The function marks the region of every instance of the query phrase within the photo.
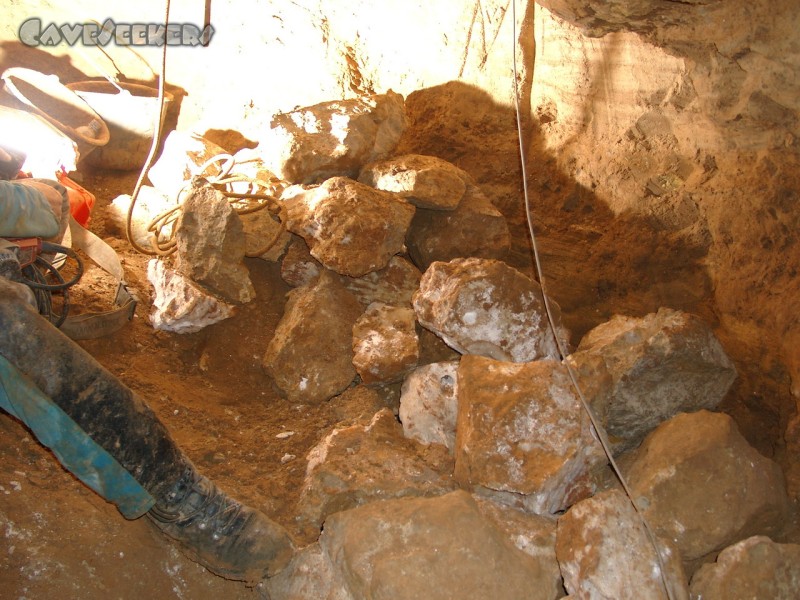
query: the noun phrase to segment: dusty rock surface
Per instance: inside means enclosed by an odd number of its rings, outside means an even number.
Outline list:
[[[150,321],[155,329],[177,333],[193,333],[233,315],[233,307],[219,300],[206,292],[186,278],[167,267],[162,260],[154,259],[148,263],[147,277],[153,288],[153,309],[149,315]]]
[[[635,590],[636,597],[643,599],[660,599],[689,600],[688,587],[677,548],[664,540],[659,540],[662,550],[663,571],[640,517],[625,494],[618,491],[608,491],[577,503],[558,519],[556,554],[570,598],[627,598]],[[667,574],[662,580],[662,572]],[[669,586],[669,596],[665,585]]]
[[[691,600],[736,600],[748,598],[792,598],[800,586],[800,544],[778,544],[765,536],[753,536],[722,550],[714,564],[705,565],[696,572],[691,581]]]
[[[192,192],[184,202],[184,208],[177,222],[176,244],[177,250],[176,270],[187,277],[231,302],[247,303],[256,296],[247,268],[243,264],[246,247],[241,220],[222,194],[204,186]]]
[[[380,382],[401,381],[404,375],[416,367],[419,356],[419,345],[414,310],[409,307],[398,307],[376,302],[369,305],[353,326],[353,363],[362,381],[366,384]]]
[[[343,575],[347,589],[357,598],[380,597],[409,600],[423,597],[434,599],[457,598],[472,599],[485,598],[502,588],[504,599],[555,599],[561,594],[546,566],[514,547],[500,530],[483,518],[474,500],[462,490],[436,498],[387,500],[337,514],[328,519],[320,543],[326,554]],[[488,563],[494,568],[485,569]]]
[[[505,263],[494,260],[468,258],[433,263],[423,275],[419,290],[412,299],[419,323],[436,333],[449,345],[461,353],[479,354],[501,360],[524,362],[546,357],[553,358],[558,357],[558,350],[548,323],[541,290],[537,283]],[[559,326],[558,305],[551,303]]]
[[[362,311],[361,306],[349,292],[343,288],[335,276],[325,272],[314,282],[290,292],[284,314],[264,354],[263,364],[279,388],[293,401],[313,403],[323,402],[345,389],[357,374],[352,363],[352,328]]]
[[[298,505],[298,518],[305,541],[310,542],[317,538],[322,524],[332,515],[340,511],[383,499],[416,496],[439,495],[455,488],[449,477],[439,474],[440,465],[426,463],[417,450],[414,443],[404,438],[401,428],[390,409],[383,409],[363,422],[335,429],[309,452],[306,476]],[[445,453],[440,459],[447,465],[451,464]]]
[[[740,434],[731,418],[724,414],[701,411],[692,414],[681,413],[656,428],[632,454],[625,474],[634,495],[640,502],[643,513],[657,534],[675,543],[690,573],[700,560],[739,540],[754,535],[771,535],[781,533],[787,525],[789,506],[784,477],[778,465],[753,449]]]
[[[618,316],[588,332],[569,359],[582,372],[584,385],[602,387],[605,377],[611,378],[610,391],[590,397],[592,406],[607,430],[616,453],[636,447],[649,431],[678,412],[692,412],[702,409],[713,409],[721,403],[736,376],[735,368],[709,327],[698,317],[681,312],[663,308],[640,319]]]
[[[392,193],[380,191],[345,177],[332,177],[318,187],[306,188],[295,186],[288,188],[280,200],[286,205],[287,217],[286,228],[301,236],[309,246],[311,255],[327,267],[341,274],[356,277],[386,267],[393,256],[403,250],[406,231],[414,214],[415,208]]]
[[[399,414],[405,436],[426,444],[435,443],[443,445],[453,454],[456,436],[456,423],[458,411],[457,386],[458,382],[458,361],[448,361],[427,364],[416,369],[405,378],[401,392]]]
[[[472,489],[507,504],[541,514],[552,514],[565,508],[594,491],[588,476],[591,469],[605,461],[605,455],[590,430],[588,421],[571,386],[565,368],[556,361],[546,360],[524,363],[509,363],[473,355],[464,355],[458,367],[458,412],[456,428],[455,477],[464,488]]]
[[[459,204],[452,211],[441,211],[418,208],[409,228],[407,239],[410,256],[421,269],[426,269],[435,261],[449,261],[456,258],[475,257],[503,260],[508,255],[510,248],[510,236],[506,219],[475,184],[470,182]]]

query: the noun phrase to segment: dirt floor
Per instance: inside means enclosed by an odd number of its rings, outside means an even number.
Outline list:
[[[141,299],[133,323],[114,335],[80,344],[149,403],[200,470],[241,501],[257,507],[295,533],[294,514],[306,467],[305,454],[343,418],[336,401],[313,407],[295,404],[282,399],[260,363],[283,310],[288,287],[280,278],[279,265],[256,259],[246,259],[258,299],[238,309],[234,317],[194,334],[178,335],[154,331],[148,321],[150,290],[145,273],[149,257],[135,253],[105,215],[110,200],[133,189],[136,173],[105,172],[82,169],[81,183],[98,198],[90,227],[119,251],[130,286]],[[11,598],[207,598],[266,598],[264,590],[222,580],[189,561],[143,519],[131,523],[64,471],[16,420],[0,414],[0,539],[6,548],[0,555],[0,596]],[[701,262],[709,250],[703,236],[678,235],[643,218],[617,218],[591,192],[557,172],[554,159],[541,153],[532,136],[529,179],[535,199],[535,218],[552,295],[561,305],[575,345],[586,331],[617,312],[642,315],[664,305],[693,311],[717,326],[709,277]],[[515,241],[510,263],[530,274],[531,260],[526,234],[513,112],[492,104],[479,92],[456,83],[410,96],[407,102],[413,125],[397,151],[438,155],[471,172],[487,194],[507,214]],[[111,304],[112,281],[96,267],[90,265],[73,297],[80,310],[103,310]],[[777,431],[754,428],[749,438],[766,454],[773,455]],[[396,389],[385,392],[387,406],[396,401]]]

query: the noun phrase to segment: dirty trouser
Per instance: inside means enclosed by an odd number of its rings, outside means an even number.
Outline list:
[[[103,497],[116,504],[123,515],[129,518],[141,516],[166,495],[170,489],[192,466],[179,450],[162,423],[141,399],[77,345],[39,315],[33,307],[21,301],[12,286],[18,285],[0,277],[0,407],[24,422],[42,443],[50,448],[66,468]]]

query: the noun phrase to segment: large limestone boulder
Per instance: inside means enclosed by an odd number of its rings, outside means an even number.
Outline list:
[[[657,427],[631,455],[626,457],[624,472],[637,502],[657,535],[676,543],[690,573],[697,562],[729,545],[752,535],[770,535],[781,531],[786,523],[789,505],[782,471],[776,463],[758,453],[739,433],[733,420],[727,415],[703,410],[692,414],[681,413]]]
[[[268,346],[263,361],[264,366],[277,385],[292,402],[318,403],[326,400],[340,392],[350,384],[356,373],[352,363],[352,328],[362,311],[362,307],[350,293],[346,291],[334,275],[324,272],[312,283],[290,291],[284,313]]]
[[[675,547],[665,540],[659,540],[665,575],[663,579],[661,565],[641,518],[625,494],[617,490],[612,490],[581,501],[571,507],[558,521],[556,554],[564,579],[565,587],[573,598],[596,598],[650,600],[686,600],[688,596],[687,582],[682,566],[680,556]],[[664,586],[669,585],[670,595]]]
[[[458,406],[457,393],[458,361],[445,361],[425,365],[417,368],[405,378],[401,390],[399,416],[405,435],[424,444],[436,443],[445,446],[452,455],[455,448],[457,412]]]
[[[176,225],[177,271],[228,301],[236,303],[247,303],[255,297],[255,291],[243,262],[246,248],[244,231],[241,220],[228,201],[221,193],[209,187],[196,187],[183,202],[183,209]]]
[[[690,591],[692,600],[714,600],[791,599],[800,597],[800,544],[779,544],[764,536],[753,536],[726,548],[719,555],[715,563],[704,565],[695,573],[691,581]]]
[[[309,452],[306,476],[298,506],[298,523],[306,540],[315,540],[323,523],[329,515],[380,499],[441,494],[452,490],[454,486],[449,476],[440,474],[450,472],[452,464],[444,452],[441,457],[443,464],[429,464],[421,459],[413,442],[405,439],[394,415],[389,409],[383,409],[364,422],[336,428]]]
[[[410,255],[415,264],[425,270],[435,261],[449,261],[455,258],[474,257],[496,259],[505,259],[511,247],[508,225],[504,216],[479,189],[474,183],[468,183],[461,202],[452,210],[446,211],[418,208],[409,228],[407,240]]]
[[[335,568],[327,554],[323,551],[318,542],[314,542],[296,552],[289,564],[280,572],[274,576],[263,580],[262,584],[266,590],[268,600],[355,600],[355,596],[348,591],[342,574]]]
[[[461,486],[498,500],[540,514],[559,512],[594,491],[589,475],[592,468],[607,460],[591,430],[588,418],[574,392],[565,367],[556,361],[546,360],[524,363],[509,363],[467,354],[461,358],[458,370],[458,409],[454,475]]]
[[[722,400],[736,377],[736,369],[709,327],[695,315],[662,307],[658,312],[639,318],[616,316],[587,333],[569,359],[581,373],[583,384],[590,385],[610,376],[610,387],[607,394],[590,396],[592,406],[609,434],[615,454],[638,445],[648,432],[677,413],[715,408]]]
[[[393,192],[418,207],[437,210],[452,210],[458,206],[466,189],[467,174],[451,163],[437,157],[415,154],[409,154],[369,164],[363,167],[357,180],[378,189]]]
[[[414,214],[415,208],[392,193],[380,191],[345,177],[334,177],[315,187],[292,186],[284,192],[282,199],[286,207],[287,219],[285,224],[288,230],[304,238],[310,249],[310,254],[328,268],[341,274],[356,277],[386,267],[392,257],[404,249],[406,231]]]
[[[475,501],[466,492],[457,491],[435,498],[407,498],[377,502],[333,515],[326,521],[320,544],[346,582],[347,589],[356,598],[382,598],[396,600],[452,600],[484,600],[491,597],[501,597],[505,600],[554,600],[560,596],[560,586],[555,583],[551,566],[519,550],[510,543],[505,534],[482,515]]]
[[[363,165],[387,156],[395,147],[407,125],[403,96],[390,91],[388,93],[354,99],[326,102],[276,115],[272,120],[270,129],[261,137],[258,149],[270,169],[283,179],[293,183],[314,183],[339,175],[355,178]]]
[[[416,366],[419,355],[419,348],[414,311],[409,307],[397,307],[377,302],[371,303],[353,326],[353,363],[363,382],[367,384],[374,383],[400,381],[404,375]]]
[[[476,258],[464,258],[450,261],[433,263],[423,275],[413,301],[418,321],[439,336],[451,347],[464,354],[477,354],[504,361],[527,362],[542,358],[556,358],[560,355],[546,315],[541,287],[522,273],[500,261]],[[561,338],[566,340],[566,332],[560,325],[560,312],[556,303],[550,300]]]

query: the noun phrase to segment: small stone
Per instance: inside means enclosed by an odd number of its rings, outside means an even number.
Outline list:
[[[309,246],[311,255],[328,268],[338,273],[352,277],[358,277],[387,266],[392,256],[404,250],[405,235],[415,210],[413,206],[389,192],[383,192],[344,177],[334,177],[315,187],[292,186],[285,191],[282,197],[287,213],[286,229],[301,236]]]
[[[324,268],[317,260],[312,257],[307,245],[303,239],[291,233],[291,240],[281,263],[281,277],[288,284],[293,287],[298,287],[306,285],[310,283],[316,279]]]
[[[424,444],[437,443],[445,446],[452,455],[455,447],[457,411],[457,377],[458,361],[450,361],[430,364],[417,368],[406,377],[402,386],[399,415],[405,436]]]
[[[255,212],[240,214],[245,236],[246,246],[246,256],[257,257],[270,262],[277,262],[285,252],[292,238],[290,233],[284,229],[280,222],[274,219],[267,208]]]
[[[389,382],[401,380],[405,374],[416,366],[419,354],[418,340],[415,328],[416,324],[414,311],[409,307],[397,307],[375,302],[370,305],[353,326],[353,364],[364,383]]]
[[[400,256],[393,256],[385,268],[368,273],[358,278],[341,276],[344,285],[365,307],[375,301],[394,306],[411,306],[413,295],[419,287],[421,273],[411,262]]]
[[[183,276],[167,268],[162,260],[154,259],[148,261],[147,276],[154,289],[153,309],[149,317],[154,329],[176,333],[193,333],[233,315],[233,308],[209,294]]]
[[[451,210],[457,207],[463,196],[466,189],[467,174],[448,161],[432,156],[410,154],[368,164],[360,172],[358,180],[377,189],[395,193],[417,207],[441,210]]]

